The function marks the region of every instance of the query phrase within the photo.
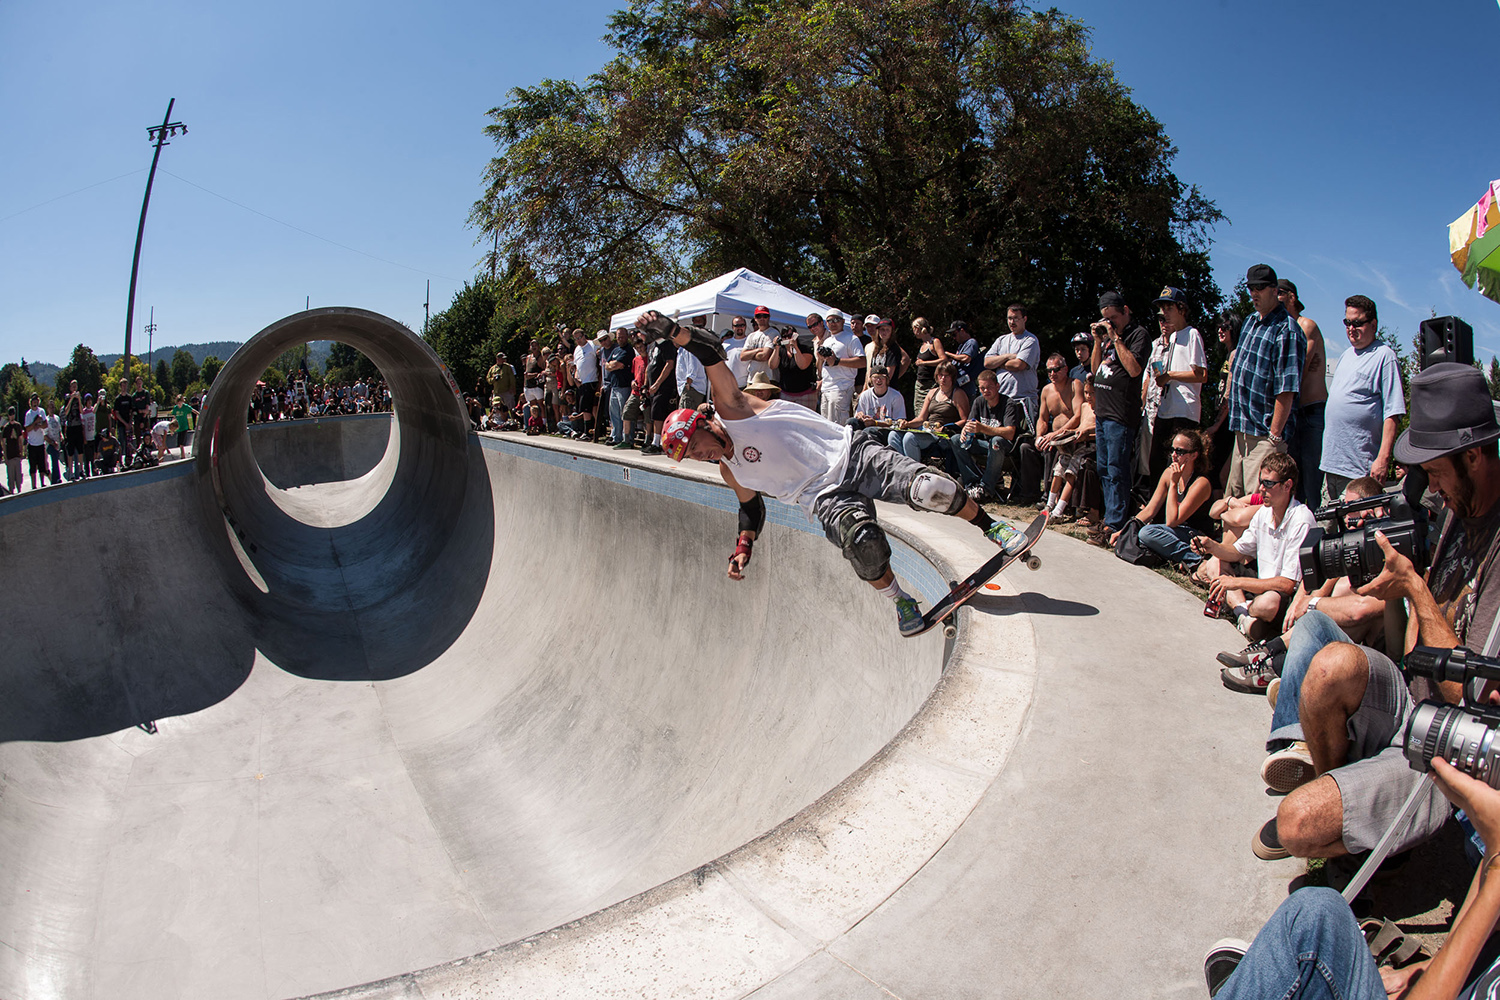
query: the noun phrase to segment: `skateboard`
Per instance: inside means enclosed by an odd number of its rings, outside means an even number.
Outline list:
[[[951,638],[956,632],[953,618],[959,608],[969,601],[988,581],[1017,561],[1023,561],[1030,570],[1037,570],[1041,564],[1039,557],[1031,553],[1032,548],[1045,531],[1049,515],[1045,513],[1036,516],[1024,530],[1026,543],[1019,553],[999,552],[962,581],[952,584],[949,594],[923,614],[923,628],[911,636],[920,635],[942,623],[946,636]]]

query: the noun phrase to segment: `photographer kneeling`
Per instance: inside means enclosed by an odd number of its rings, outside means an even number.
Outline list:
[[[1300,725],[1313,765],[1253,839],[1252,848],[1260,858],[1332,857],[1371,849],[1391,825],[1422,775],[1408,768],[1400,741],[1414,704],[1403,674],[1386,654],[1349,642],[1327,617],[1316,611],[1305,614],[1288,639],[1289,652],[1273,721],[1273,736],[1295,739]],[[1380,532],[1375,537],[1385,561],[1378,575],[1356,592],[1385,601],[1393,611],[1404,601],[1412,619],[1405,626],[1404,653],[1418,645],[1451,649],[1461,645],[1492,654],[1500,586],[1489,572],[1500,522],[1500,430],[1482,373],[1468,366],[1438,363],[1413,378],[1411,389],[1411,426],[1396,443],[1395,458],[1407,466],[1420,465],[1445,503],[1426,576]],[[1405,829],[1398,831],[1390,850],[1397,853],[1435,834],[1449,816],[1449,805],[1437,787],[1428,785]],[[1291,654],[1305,629],[1310,637],[1321,631],[1325,640],[1302,670]],[[1442,683],[1437,690],[1449,704],[1463,700],[1460,684]]]

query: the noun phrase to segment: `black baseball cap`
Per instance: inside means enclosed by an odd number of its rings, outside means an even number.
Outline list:
[[[961,331],[967,331],[967,325],[965,321],[961,320],[955,320],[950,323],[947,331],[949,334]]]
[[[1280,278],[1277,282],[1277,286],[1279,290],[1289,291],[1293,297],[1296,307],[1300,311],[1306,309],[1301,301],[1295,284],[1288,279]]]
[[[1127,307],[1123,295],[1117,291],[1110,290],[1105,292],[1099,296],[1098,303],[1098,307],[1101,311],[1106,308],[1123,309]]]
[[[1246,280],[1248,285],[1276,285],[1278,281],[1277,274],[1271,266],[1266,264],[1256,264],[1247,269]]]

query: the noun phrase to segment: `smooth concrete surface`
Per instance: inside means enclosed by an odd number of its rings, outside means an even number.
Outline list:
[[[473,435],[454,422],[450,387],[420,342],[357,310],[320,310],[262,331],[233,377],[251,375],[298,337],[347,339],[403,374],[394,419],[325,421],[341,452],[378,456],[366,471],[331,466],[275,484],[257,463],[261,441],[295,457],[299,423],[249,433],[229,391],[188,463],[0,501],[0,563],[67,596],[67,614],[22,613],[6,625],[0,683],[0,997],[258,997],[744,996],[783,997],[1199,996],[1202,950],[1220,935],[1252,936],[1299,867],[1255,861],[1248,838],[1274,807],[1257,782],[1265,702],[1223,691],[1211,658],[1237,636],[1164,579],[1056,534],[1040,542],[1041,571],[1011,571],[962,615],[958,639],[899,640],[889,604],[858,583],[820,533],[778,515],[739,586],[722,577],[735,516],[709,471],[547,439]],[[960,575],[986,554],[975,530],[953,520],[882,506],[904,573]]]

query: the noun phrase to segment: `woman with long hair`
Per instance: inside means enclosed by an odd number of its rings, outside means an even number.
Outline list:
[[[1182,429],[1174,435],[1170,450],[1170,463],[1159,479],[1153,496],[1135,517],[1140,522],[1139,541],[1187,575],[1205,558],[1191,548],[1193,537],[1209,534],[1213,526],[1209,513],[1209,500],[1213,488],[1207,472],[1210,468],[1210,446],[1204,433],[1195,429]],[[1120,534],[1116,530],[1109,539],[1111,547]],[[1159,512],[1164,519],[1158,523],[1152,523]]]
[[[957,364],[951,361],[945,361],[936,366],[936,385],[925,396],[922,408],[914,419],[897,422],[887,438],[890,447],[920,462],[922,450],[935,444],[938,439],[921,428],[929,426],[943,426],[962,423],[968,417],[970,402],[963,390],[956,388]]]
[[[936,368],[947,359],[945,346],[929,320],[924,317],[918,317],[912,321],[911,328],[920,345],[915,361],[916,379],[913,402],[913,411],[920,412],[926,397],[936,383]]]
[[[902,377],[911,369],[912,363],[911,357],[895,338],[893,321],[883,317],[875,328],[871,342],[865,348],[867,365],[866,372],[871,371],[878,366],[886,368],[891,386],[898,385]]]

